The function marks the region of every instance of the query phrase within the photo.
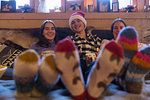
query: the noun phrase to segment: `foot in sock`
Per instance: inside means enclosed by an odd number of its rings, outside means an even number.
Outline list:
[[[114,78],[120,71],[123,65],[124,61],[124,54],[123,49],[119,44],[114,41],[112,41],[108,42],[104,47],[103,50],[99,55],[97,59],[97,61],[93,67],[89,75],[87,83],[87,94],[88,92],[87,96],[88,100],[97,100],[97,99],[107,87]]]
[[[137,53],[138,49],[138,40],[139,42],[138,38],[138,34],[134,27],[128,26],[124,28],[120,31],[120,32],[117,38],[117,43],[118,43],[122,46],[124,50],[125,62],[125,66],[128,66],[129,64],[129,63],[135,54]]]
[[[137,53],[138,49],[138,40],[139,42],[138,38],[138,34],[136,30],[135,31],[134,27],[128,26],[124,28],[120,31],[120,32],[117,38],[117,43],[118,43],[123,47],[124,51],[124,53],[125,61],[122,69],[118,76],[119,77],[124,80],[125,79],[125,75],[129,65],[129,63],[135,54]],[[122,88],[126,88],[123,86],[122,84]]]
[[[80,67],[79,56],[74,44],[70,39],[66,38],[65,39],[59,42],[58,43],[56,47],[55,54],[56,52],[56,62],[57,68],[61,76],[61,79],[66,87],[69,91],[74,99],[75,100],[85,100],[86,93],[85,90],[83,79]]]
[[[144,77],[146,74],[147,73],[150,71],[150,46],[146,47],[145,47],[139,50],[136,54],[131,61],[129,65],[125,79],[126,79],[126,88],[127,92],[139,94],[142,92],[143,83],[144,81]]]
[[[32,96],[37,97],[39,96],[39,93],[37,92],[38,91],[42,93],[40,94],[46,94],[52,89],[55,84],[56,82],[57,84],[58,78],[58,73],[56,69],[55,58],[55,56],[53,55],[48,55],[44,57],[41,64],[39,69],[39,73],[38,77],[35,87],[35,89],[33,90],[37,89],[37,91],[32,91],[34,92],[32,92]]]
[[[38,71],[38,67],[39,69],[38,65],[39,57],[37,53],[33,50],[26,50],[26,51],[19,55],[16,59],[14,65],[14,78],[16,86],[16,91],[15,96],[18,97],[27,97],[31,96],[31,92],[34,84],[34,80]]]

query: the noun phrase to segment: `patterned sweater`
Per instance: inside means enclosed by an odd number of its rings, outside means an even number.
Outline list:
[[[80,57],[81,59],[85,59],[86,61],[85,55],[87,54],[91,55],[89,54],[94,54],[99,52],[101,43],[101,39],[95,35],[90,34],[92,33],[87,33],[87,39],[82,38],[77,35],[71,36],[69,37],[75,44],[77,48],[80,52]],[[81,56],[82,55],[84,56]]]

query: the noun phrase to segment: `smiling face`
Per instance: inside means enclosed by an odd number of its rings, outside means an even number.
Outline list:
[[[113,29],[113,34],[115,39],[116,39],[120,31],[125,27],[124,23],[120,22],[122,21],[118,21],[114,24]]]
[[[74,32],[78,33],[82,33],[80,32],[84,31],[85,27],[84,23],[79,19],[75,19],[71,22],[71,26]]]
[[[56,33],[54,25],[51,23],[46,23],[44,27],[43,34],[45,38],[52,41],[53,40],[54,40]]]

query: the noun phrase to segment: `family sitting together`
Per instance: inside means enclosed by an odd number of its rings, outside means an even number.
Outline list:
[[[47,94],[49,92],[59,83],[59,88],[66,88],[69,92],[74,100],[96,100],[100,97],[110,84],[116,84],[121,89],[131,93],[136,93],[140,94],[142,91],[143,79],[145,74],[150,71],[150,57],[149,46],[143,48],[139,50],[138,47],[139,41],[138,37],[138,33],[134,27],[128,26],[126,24],[122,19],[118,18],[114,20],[111,27],[111,31],[114,36],[114,40],[103,40],[89,32],[86,28],[87,27],[87,23],[85,19],[84,13],[80,11],[72,14],[69,19],[69,25],[71,29],[75,34],[66,38],[62,40],[58,40],[57,35],[56,28],[54,22],[50,20],[46,20],[41,26],[40,38],[38,42],[32,44],[30,48],[19,55],[15,60],[13,73],[16,86],[16,90],[15,97],[40,97]],[[86,56],[89,55],[96,58],[89,62],[89,57]]]

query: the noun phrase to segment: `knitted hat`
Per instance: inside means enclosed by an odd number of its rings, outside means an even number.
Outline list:
[[[78,11],[74,13],[70,16],[69,21],[69,26],[72,30],[71,23],[74,19],[80,19],[85,25],[85,29],[87,25],[87,23],[85,19],[85,13],[81,11]]]
[[[144,79],[144,75],[145,77],[146,73],[150,71],[150,46],[146,47],[145,47],[139,50],[133,58],[131,62],[130,63],[126,76],[126,87],[127,91],[131,93],[135,93],[139,94],[143,91],[142,90]]]

